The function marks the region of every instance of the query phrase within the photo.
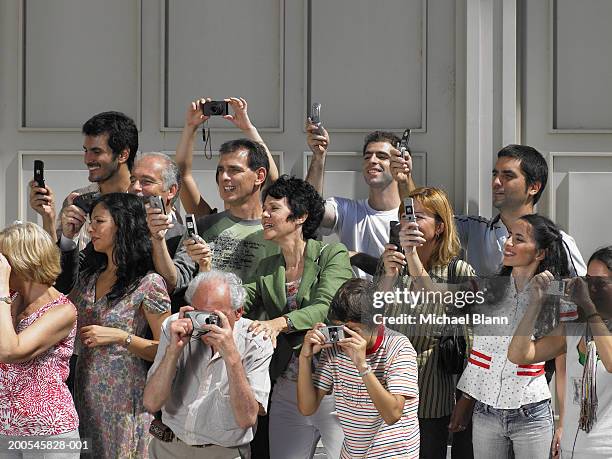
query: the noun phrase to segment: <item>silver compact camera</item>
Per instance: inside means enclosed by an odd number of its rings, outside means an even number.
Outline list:
[[[325,339],[325,344],[336,343],[340,340],[345,338],[343,326],[327,326],[319,329],[320,332],[324,335]]]
[[[555,280],[551,281],[546,291],[548,295],[558,296],[562,297],[567,296],[567,290],[569,279],[563,279],[559,280]]]
[[[219,316],[213,313],[209,313],[201,311],[185,311],[185,317],[191,320],[193,328],[193,334],[199,336],[203,335],[209,332],[209,330],[204,328],[205,325],[216,325],[220,326],[221,322]]]

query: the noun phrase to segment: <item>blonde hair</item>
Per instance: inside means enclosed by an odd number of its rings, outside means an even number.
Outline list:
[[[59,249],[48,234],[40,227],[33,223],[19,223],[9,226],[0,232],[0,251],[7,259],[13,272],[22,279],[50,286],[53,285],[61,270]]]
[[[434,250],[432,251],[430,263],[431,267],[448,265],[452,259],[460,253],[461,246],[454,220],[454,212],[446,194],[443,190],[432,187],[421,187],[412,191],[409,196],[416,200],[426,209],[434,215],[437,223],[443,222],[444,226],[444,230],[440,235],[436,242]]]

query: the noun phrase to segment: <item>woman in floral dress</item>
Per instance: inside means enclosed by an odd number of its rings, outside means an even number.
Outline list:
[[[149,439],[148,428],[153,417],[143,408],[143,393],[148,368],[146,361],[154,360],[162,322],[169,315],[170,301],[163,278],[154,272],[145,210],[141,200],[136,196],[124,193],[110,193],[102,196],[92,209],[89,233],[95,250],[93,263],[88,263],[89,268],[80,273],[78,282],[70,296],[78,309],[78,323],[81,346],[76,370],[75,401],[81,422],[80,431],[82,438],[91,438],[91,450],[95,458],[146,458]],[[144,339],[147,326],[151,328],[154,340]]]

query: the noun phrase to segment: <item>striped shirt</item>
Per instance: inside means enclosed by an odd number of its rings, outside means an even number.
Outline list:
[[[340,459],[415,458],[419,458],[419,428],[417,415],[418,399],[418,390],[416,354],[409,340],[405,336],[381,326],[376,344],[366,355],[367,362],[373,370],[376,377],[391,394],[405,396],[405,400],[402,418],[392,425],[387,425],[377,410],[357,369],[351,359],[336,346],[323,350],[313,380],[315,387],[327,392],[334,391],[336,408],[345,436]]]
[[[418,412],[419,418],[438,418],[449,415],[453,409],[455,401],[455,380],[453,375],[443,369],[439,362],[439,350],[438,343],[444,327],[436,324],[425,324],[421,322],[414,325],[392,325],[391,328],[407,336],[414,347],[417,354],[417,360],[419,371],[419,392],[420,396]],[[440,316],[447,312],[444,304],[426,304],[418,305],[413,309],[408,305],[396,303],[388,306],[384,315],[399,317],[402,313],[415,314],[434,314]],[[460,259],[455,266],[455,276],[458,280],[476,276],[471,266]],[[448,279],[448,265],[433,267],[428,273],[434,282],[446,283]],[[399,288],[409,288],[410,276],[405,276]]]

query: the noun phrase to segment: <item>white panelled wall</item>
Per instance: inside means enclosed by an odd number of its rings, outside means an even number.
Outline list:
[[[366,190],[360,176],[362,139],[372,129],[413,130],[411,144],[415,154],[416,183],[445,187],[458,210],[491,215],[490,172],[497,149],[510,142],[530,143],[547,156],[551,170],[549,188],[538,209],[572,233],[586,258],[595,247],[612,242],[606,224],[586,224],[587,216],[599,217],[612,183],[612,58],[610,49],[612,5],[608,0],[539,0],[296,0],[225,0],[5,0],[0,3],[0,184],[4,198],[0,200],[0,227],[18,218],[33,220],[37,217],[28,209],[26,184],[32,174],[32,160],[41,157],[47,165],[47,180],[61,198],[69,190],[85,184],[80,126],[89,116],[104,110],[122,110],[135,119],[140,129],[140,151],[175,151],[186,106],[192,98],[241,96],[248,99],[251,117],[274,154],[282,172],[303,176],[309,160],[303,127],[305,113],[312,100],[323,103],[322,118],[332,137],[328,165],[326,195],[365,196]],[[208,200],[219,207],[213,176],[215,160],[207,160],[198,151],[195,173]],[[228,122],[212,120],[213,149],[239,134]]]
[[[375,128],[400,132],[411,127],[417,182],[445,187],[458,206],[463,204],[464,158],[464,110],[462,99],[465,63],[456,56],[464,48],[465,3],[445,0],[300,0],[215,1],[207,0],[7,0],[0,3],[1,36],[0,145],[4,199],[0,200],[0,222],[2,226],[18,218],[36,221],[37,216],[28,208],[26,184],[32,175],[32,161],[39,157],[46,162],[47,183],[57,191],[58,203],[69,190],[85,185],[85,169],[82,162],[80,125],[92,115],[105,110],[121,110],[135,119],[140,130],[140,151],[164,151],[172,154],[178,141],[186,107],[192,99],[207,96],[216,99],[235,96],[247,98],[251,118],[275,155],[281,172],[304,176],[308,160],[304,129],[305,114],[312,101],[322,102],[322,120],[332,135],[326,195],[363,196],[367,190],[360,176],[363,137]],[[208,201],[220,207],[214,181],[216,159],[206,160],[202,153],[203,143],[198,139],[195,174]],[[240,136],[227,120],[211,120],[213,151],[224,141]]]

